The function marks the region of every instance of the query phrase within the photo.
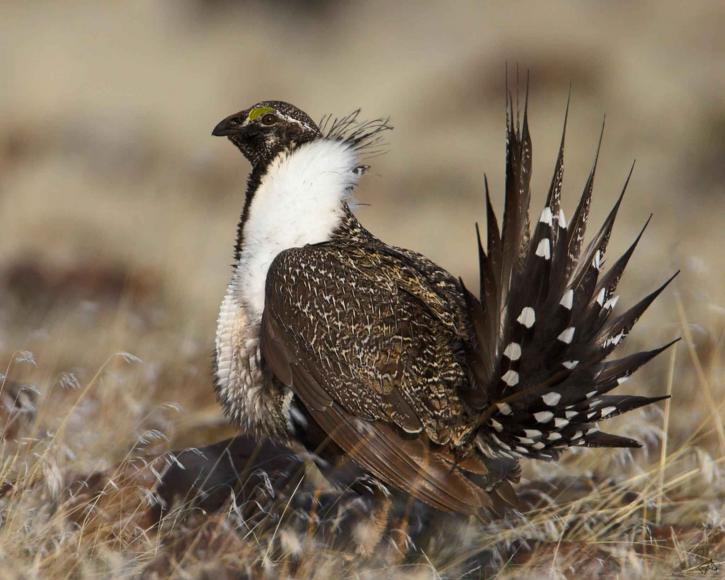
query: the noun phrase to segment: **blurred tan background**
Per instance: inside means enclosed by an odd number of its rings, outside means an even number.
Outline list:
[[[531,71],[530,123],[534,144],[534,210],[539,207],[551,176],[570,82],[573,96],[567,141],[565,207],[570,216],[592,160],[603,114],[607,125],[595,192],[592,221],[597,225],[614,201],[634,157],[638,162],[610,249],[613,256],[628,245],[651,211],[656,213],[623,287],[629,303],[677,269],[684,270],[676,285],[643,320],[634,339],[651,346],[679,333],[674,296],[682,296],[696,341],[720,345],[725,309],[723,258],[725,197],[725,5],[721,2],[662,2],[432,3],[181,0],[115,2],[2,2],[0,11],[0,362],[21,350],[32,351],[40,383],[62,385],[69,375],[83,385],[114,351],[131,352],[144,360],[127,398],[114,402],[133,415],[134,396],[152,390],[151,400],[177,400],[218,418],[208,370],[217,308],[226,284],[248,165],[232,145],[209,134],[219,119],[261,99],[289,100],[319,119],[325,113],[344,114],[360,106],[368,117],[390,116],[395,130],[358,192],[361,221],[384,240],[423,252],[472,284],[476,274],[473,221],[482,217],[482,176],[487,171],[497,207],[501,207],[504,152],[504,63]]]

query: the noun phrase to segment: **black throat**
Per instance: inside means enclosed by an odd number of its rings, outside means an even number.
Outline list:
[[[253,166],[252,170],[248,176],[244,203],[239,222],[238,222],[236,238],[234,254],[234,260],[235,266],[241,255],[244,233],[244,226],[249,216],[250,206],[256,192],[259,187],[271,161],[264,163],[260,163]]]

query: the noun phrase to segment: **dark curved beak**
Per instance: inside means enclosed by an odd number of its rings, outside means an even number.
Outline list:
[[[214,128],[212,132],[212,136],[228,136],[237,134],[242,130],[244,122],[246,118],[246,111],[241,111],[241,112],[230,115],[218,123]]]

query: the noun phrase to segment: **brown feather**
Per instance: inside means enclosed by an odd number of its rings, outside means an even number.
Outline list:
[[[480,515],[483,509],[493,507],[491,496],[477,486],[452,464],[450,451],[444,447],[434,446],[426,437],[409,437],[394,426],[381,421],[365,421],[348,412],[330,397],[317,378],[313,365],[299,354],[275,318],[275,313],[268,306],[265,310],[261,332],[262,353],[271,372],[278,378],[284,377],[288,380],[285,384],[299,397],[313,418],[335,443],[351,456],[353,460],[382,481],[398,488],[439,510]],[[475,463],[470,461],[465,464],[474,468]]]

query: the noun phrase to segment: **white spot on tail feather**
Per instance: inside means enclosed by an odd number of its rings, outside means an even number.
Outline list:
[[[573,296],[574,294],[572,289],[568,289],[563,295],[559,304],[568,310],[571,310],[573,306]]]
[[[542,396],[543,402],[548,406],[554,407],[558,404],[562,397],[560,393],[554,392],[552,391]]]
[[[518,343],[514,342],[510,342],[507,346],[503,353],[509,360],[514,361],[518,360],[521,356],[522,352],[521,347]]]
[[[535,312],[533,308],[528,306],[523,308],[517,320],[521,324],[527,328],[531,328],[534,324],[536,319]]]
[[[504,383],[511,387],[515,386],[519,381],[519,375],[516,371],[508,370],[501,378]]]
[[[534,417],[538,423],[546,423],[550,421],[554,416],[553,412],[547,411],[543,411],[534,413]]]
[[[560,428],[562,428],[568,425],[569,421],[566,419],[560,418],[558,417],[554,419],[555,427]]]
[[[579,363],[579,361],[577,360],[569,360],[571,361],[566,361],[562,362],[562,365],[569,370],[571,370],[575,368]]]
[[[567,221],[565,215],[565,214],[562,208],[560,208],[558,212],[558,223],[559,227],[566,229],[567,227]]]
[[[612,406],[607,406],[609,407],[604,407],[601,411],[601,416],[604,417],[608,416],[614,413],[617,409],[616,407]]]
[[[539,221],[549,226],[553,225],[552,224],[553,216],[550,206],[546,206],[543,210],[540,217]]]
[[[559,341],[570,345],[574,337],[575,331],[575,327],[571,326],[566,329],[557,337]]]
[[[535,254],[540,257],[542,257],[546,260],[549,260],[551,257],[551,244],[549,238],[543,238],[539,243],[536,250]]]
[[[501,423],[496,420],[492,418],[490,421],[490,423],[497,432],[501,432],[503,431],[503,427]]]

